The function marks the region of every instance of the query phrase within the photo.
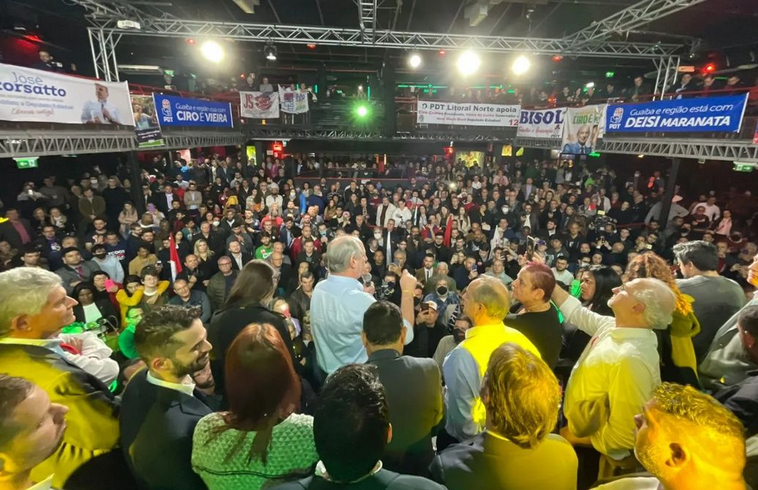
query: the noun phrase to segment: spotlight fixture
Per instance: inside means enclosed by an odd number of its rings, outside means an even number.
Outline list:
[[[525,55],[519,55],[514,61],[511,68],[515,75],[522,75],[526,73],[530,69],[531,65],[531,61]]]
[[[415,53],[410,55],[408,62],[411,68],[417,68],[421,65],[422,61],[421,57],[419,54]]]
[[[214,63],[218,63],[224,59],[225,53],[223,48],[215,41],[210,40],[204,42],[201,46],[201,52],[204,57],[209,61]]]
[[[475,52],[471,51],[464,51],[459,57],[457,62],[457,66],[460,73],[464,76],[473,75],[479,68],[481,63],[481,59]]]
[[[277,47],[272,44],[267,44],[264,48],[264,54],[267,60],[272,61],[276,61],[277,59]]]
[[[555,62],[559,62],[562,61],[563,57],[562,55],[558,54],[552,56],[552,60]]]
[[[368,114],[368,109],[366,106],[362,105],[356,109],[356,114],[360,117],[362,118],[367,116]]]
[[[307,47],[312,50],[316,49],[317,45],[314,43],[310,43],[306,45],[308,46]]]

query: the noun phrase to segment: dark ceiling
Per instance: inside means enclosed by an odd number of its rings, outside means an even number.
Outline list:
[[[378,28],[424,32],[445,32],[461,34],[556,37],[574,32],[631,4],[633,0],[534,0],[528,3],[503,1],[490,7],[487,17],[473,28],[464,16],[466,3],[459,0],[379,0]],[[675,36],[692,36],[704,39],[703,56],[694,62],[703,64],[707,53],[725,49],[730,53],[740,53],[740,61],[758,46],[758,11],[755,0],[710,0],[699,5],[651,23],[638,31],[624,35],[623,40],[653,42],[682,41]],[[153,8],[144,4],[162,4],[159,8],[180,18],[358,28],[358,9],[351,0],[261,0],[254,14],[245,14],[230,0],[141,0],[133,3],[141,8]],[[314,69],[319,63],[326,63],[328,69],[377,70],[383,61],[395,62],[404,69],[404,53],[400,50],[331,47],[319,46],[312,50],[303,45],[278,45],[279,59],[274,63],[266,63],[261,54],[261,43],[238,43],[230,47],[231,54],[222,68],[230,75],[247,71]],[[17,20],[39,24],[36,33],[60,52],[59,58],[67,57],[84,65],[91,64],[84,9],[73,5],[67,0],[1,0],[0,5],[0,26],[6,33],[13,29],[8,24]],[[170,69],[198,72],[220,69],[200,63],[184,39],[172,39],[125,36],[117,49],[119,62],[157,64]],[[538,61],[541,75],[571,72],[572,77],[593,78],[608,70],[629,74],[653,69],[651,63],[639,60],[593,59],[564,60],[559,65],[546,58]],[[398,79],[427,79],[450,70],[451,59],[428,53],[424,62],[425,72],[419,75],[399,74]],[[505,70],[503,56],[490,56],[483,63],[492,79],[501,78]]]

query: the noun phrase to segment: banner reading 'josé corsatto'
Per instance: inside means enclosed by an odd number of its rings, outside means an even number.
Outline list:
[[[558,139],[562,138],[562,132],[566,108],[527,110],[522,108],[520,112],[517,136],[523,138],[531,138]]]
[[[45,71],[4,64],[0,64],[0,120],[76,124],[115,124],[133,126],[134,122],[130,102],[127,82],[115,83],[76,77]]]
[[[746,105],[748,94],[741,95],[660,101],[635,104],[612,104],[607,107],[606,126],[608,132],[628,133],[637,132],[739,132]]]
[[[424,124],[437,124],[470,126],[515,127],[518,126],[520,105],[512,105],[446,102],[438,101],[423,101],[418,101],[417,122]]]
[[[159,122],[161,126],[193,126],[216,127],[233,127],[233,120],[231,110],[231,104],[227,102],[217,102],[173,96],[154,94],[156,108]]]

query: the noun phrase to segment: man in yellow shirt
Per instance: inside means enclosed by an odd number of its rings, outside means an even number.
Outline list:
[[[486,419],[486,412],[479,395],[481,385],[491,355],[502,343],[513,342],[540,357],[540,354],[534,345],[520,332],[504,325],[503,320],[509,311],[511,301],[507,290],[499,279],[487,276],[481,276],[469,285],[462,297],[463,314],[472,320],[473,327],[466,331],[466,337],[446,358],[443,365],[443,372],[447,388],[445,399],[447,415],[446,430],[449,435],[461,441],[471,438],[484,430]]]

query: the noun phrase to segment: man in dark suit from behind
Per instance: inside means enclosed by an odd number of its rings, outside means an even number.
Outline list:
[[[120,418],[121,444],[129,466],[143,490],[204,490],[206,487],[200,477],[192,471],[191,458],[193,432],[199,419],[212,412],[202,394],[196,388],[190,376],[208,366],[211,346],[206,339],[206,331],[195,310],[173,305],[168,305],[156,309],[144,317],[137,327],[134,338],[136,347],[148,369],[135,375],[124,393]]]
[[[274,490],[355,490],[360,489],[383,490],[445,490],[443,486],[418,476],[400,475],[383,467],[382,457],[388,443],[393,437],[386,392],[378,377],[375,366],[354,364],[342,367],[328,377],[315,408],[313,427],[315,447],[321,460],[317,463],[315,476],[277,486]]]
[[[447,486],[448,490],[521,490],[530,489],[575,490],[578,461],[572,446],[559,435],[551,433],[557,423],[561,392],[557,379],[545,362],[515,343],[506,342],[492,353],[481,388],[481,398],[487,411],[486,430],[468,441],[450,446],[435,458],[430,468],[434,480]]]
[[[385,468],[405,474],[424,476],[428,474],[428,467],[434,456],[431,438],[434,429],[443,418],[443,405],[441,375],[436,362],[430,358],[418,358],[402,355],[406,334],[401,310],[394,304],[386,301],[378,301],[369,307],[364,314],[362,338],[368,357],[367,363],[376,366],[380,380],[385,388],[390,409],[390,419],[393,429],[393,437],[382,458]]]

